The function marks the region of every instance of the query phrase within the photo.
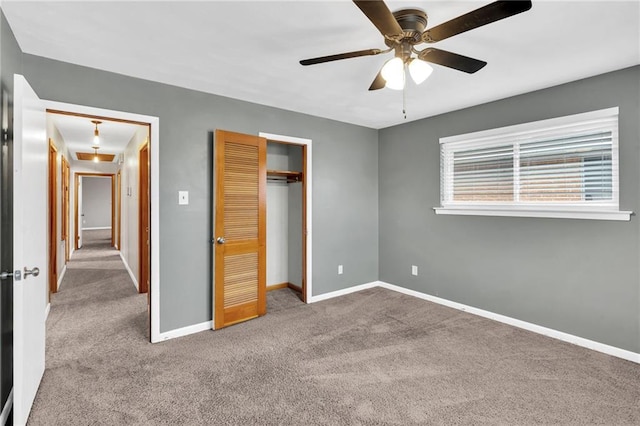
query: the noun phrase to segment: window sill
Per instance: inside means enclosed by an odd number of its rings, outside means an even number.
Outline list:
[[[556,210],[529,210],[477,208],[435,207],[434,210],[437,215],[463,215],[486,216],[526,217],[543,218],[556,218],[579,219],[602,220],[629,221],[634,212],[628,211],[578,211]]]

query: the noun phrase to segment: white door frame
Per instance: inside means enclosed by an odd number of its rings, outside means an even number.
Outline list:
[[[258,136],[273,142],[283,142],[298,145],[303,145],[307,147],[306,164],[306,175],[304,176],[306,188],[306,214],[305,223],[307,231],[306,240],[306,299],[307,303],[313,302],[312,289],[312,222],[312,145],[312,140],[310,139],[260,132]]]
[[[150,287],[151,295],[151,342],[155,343],[163,340],[160,335],[160,274],[159,261],[160,257],[159,216],[159,117],[138,114],[79,105],[45,100],[44,102],[47,109],[57,110],[80,114],[100,116],[131,121],[136,121],[150,124],[150,149],[151,153],[150,166],[150,177],[151,191],[150,195],[151,209],[151,224],[150,228],[151,240],[151,283]]]

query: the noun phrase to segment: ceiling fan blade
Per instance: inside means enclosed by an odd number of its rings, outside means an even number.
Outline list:
[[[418,58],[425,61],[437,64],[451,68],[468,73],[474,73],[484,67],[487,63],[483,61],[472,58],[447,51],[434,48],[426,48],[418,54]]]
[[[386,83],[385,79],[381,76],[381,70],[376,76],[374,80],[368,90],[370,91],[377,90],[381,89],[385,87]]]
[[[532,6],[531,1],[508,1],[497,1],[458,17],[425,31],[422,35],[423,42],[427,43],[431,43],[440,41],[450,37],[488,24],[529,10]]]
[[[356,5],[376,27],[384,37],[393,38],[395,36],[401,36],[404,32],[389,9],[382,0],[352,0]]]
[[[301,65],[305,66],[328,62],[351,58],[357,57],[366,56],[376,55],[382,53],[383,51],[379,49],[369,49],[365,50],[357,51],[339,54],[320,57],[302,60],[300,62]]]

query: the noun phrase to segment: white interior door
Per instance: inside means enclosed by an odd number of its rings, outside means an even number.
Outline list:
[[[45,368],[45,311],[47,307],[47,286],[48,278],[47,257],[47,183],[48,149],[46,137],[46,118],[44,106],[22,75],[14,75],[14,187],[13,196],[14,218],[14,270],[20,271],[21,279],[14,279],[14,392],[13,413],[14,425],[25,425]]]
[[[85,222],[84,218],[83,207],[83,176],[78,176],[78,191],[77,195],[78,203],[78,227],[77,225],[78,233],[78,248],[81,248],[83,243],[82,236],[83,232],[82,230]]]

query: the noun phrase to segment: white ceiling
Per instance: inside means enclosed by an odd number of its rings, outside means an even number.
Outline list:
[[[316,2],[306,1],[92,2],[41,2],[4,0],[2,7],[23,52],[160,82],[375,128],[381,128],[640,64],[640,3],[636,1],[534,1],[530,11],[448,39],[432,46],[487,61],[488,65],[477,73],[471,75],[435,65],[433,75],[421,86],[409,85],[407,95],[407,120],[402,116],[402,92],[385,89],[373,92],[367,90],[378,70],[391,54],[358,58],[306,67],[299,65],[300,59],[371,48],[385,48],[382,36],[355,5],[349,0]],[[428,28],[490,3],[486,1],[391,1],[387,2],[391,11],[407,7],[420,8],[429,14]]]
[[[94,119],[84,117],[56,114],[48,114],[48,117],[61,134],[68,149],[72,160],[77,161],[83,161],[77,159],[76,152],[93,153],[95,125],[91,121]],[[134,135],[142,126],[133,124],[104,120],[99,120],[103,122],[98,125],[100,142],[99,144],[100,148],[97,152],[101,154],[115,154],[114,163],[118,160],[117,154],[122,153]]]

